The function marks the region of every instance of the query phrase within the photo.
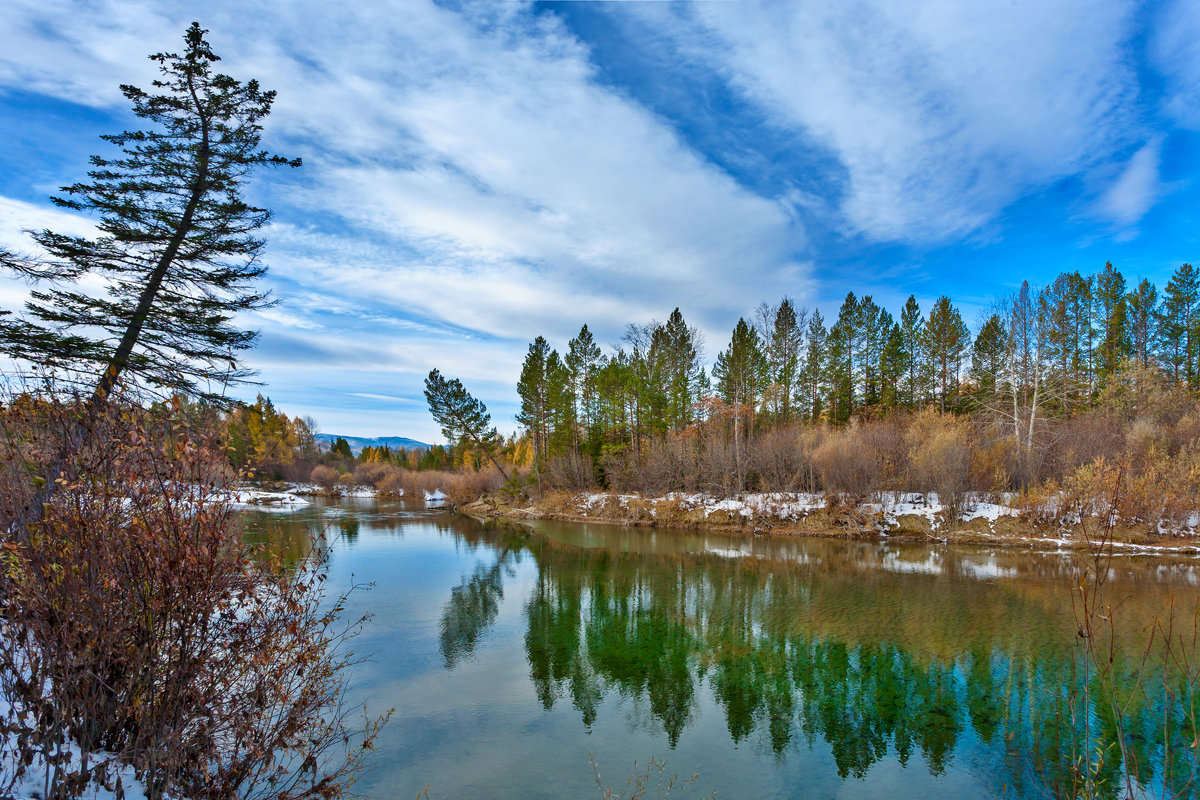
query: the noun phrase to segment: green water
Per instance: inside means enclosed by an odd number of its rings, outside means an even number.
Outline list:
[[[1099,797],[1123,797],[1126,770],[1137,777],[1134,794],[1194,796],[1195,730],[1172,698],[1190,699],[1192,683],[1183,668],[1138,670],[1147,623],[1175,603],[1189,626],[1200,580],[1200,562],[1181,558],[1123,556],[1112,561],[1105,596],[1121,603],[1114,672],[1124,713],[1116,716],[1097,677],[1084,673],[1071,592],[1078,556],[998,549],[806,539],[792,540],[577,524],[487,525],[422,506],[346,499],[288,514],[248,514],[249,536],[270,541],[294,559],[305,558],[312,530],[328,530],[329,574],[335,590],[370,582],[374,588],[351,595],[350,611],[374,614],[354,649],[372,657],[351,674],[351,700],[397,709],[358,789],[379,798],[413,798],[428,785],[431,798],[551,798],[599,796],[588,756],[594,757],[605,783],[616,788],[652,756],[668,761],[668,772],[700,773],[690,797],[715,791],[723,798],[1072,797],[1084,771]],[[1125,729],[1124,759],[1115,730]]]

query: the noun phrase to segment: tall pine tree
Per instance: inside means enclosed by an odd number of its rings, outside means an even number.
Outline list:
[[[92,404],[103,402],[121,378],[130,373],[143,382],[221,400],[220,387],[254,374],[238,362],[238,353],[250,347],[257,334],[232,325],[234,314],[270,304],[268,294],[255,286],[266,270],[259,259],[264,242],[254,234],[269,221],[269,211],[249,205],[240,192],[246,177],[259,166],[301,164],[260,149],[261,122],[269,113],[276,94],[212,71],[217,60],[197,23],[185,32],[185,52],[154,54],[162,77],[154,82],[155,94],[124,84],[121,89],[136,116],[150,123],[150,128],[101,137],[121,151],[117,157],[94,156],[88,181],[67,186],[52,201],[63,209],[98,215],[99,236],[92,238],[42,230],[31,235],[48,257],[35,259],[3,255],[3,263],[37,285],[22,315],[0,321],[0,343],[10,356],[92,377]],[[89,293],[78,287],[86,279],[104,284],[103,293]]]

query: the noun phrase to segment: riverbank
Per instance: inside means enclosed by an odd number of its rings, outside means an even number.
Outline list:
[[[1016,498],[967,497],[956,513],[940,504],[936,494],[882,492],[867,502],[855,503],[842,496],[799,493],[746,494],[725,499],[698,493],[671,493],[657,498],[631,494],[584,492],[548,492],[538,498],[513,500],[500,496],[487,496],[457,509],[472,516],[518,520],[540,519],[582,523],[595,522],[631,526],[709,530],[757,535],[990,544],[1041,549],[1085,549],[1104,534],[1101,516],[1056,517],[1042,508],[1037,516],[1010,503]],[[1144,522],[1117,523],[1108,534],[1115,549],[1150,552],[1200,553],[1200,515],[1195,514],[1174,528],[1160,524],[1156,530]]]

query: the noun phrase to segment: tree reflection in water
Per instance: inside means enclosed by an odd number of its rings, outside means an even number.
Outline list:
[[[442,612],[441,651],[448,669],[472,654],[499,611],[507,563],[525,551],[536,563],[537,582],[525,604],[525,652],[537,696],[547,710],[567,698],[590,729],[606,697],[613,693],[643,703],[673,749],[691,722],[705,686],[722,710],[733,743],[749,742],[782,758],[792,748],[822,740],[830,746],[840,777],[859,777],[890,753],[905,766],[918,751],[932,775],[944,773],[964,735],[971,735],[993,764],[995,780],[1015,796],[1075,796],[1085,770],[1094,796],[1120,797],[1122,770],[1111,703],[1095,690],[1088,708],[1081,708],[1079,649],[1071,646],[1074,630],[1064,582],[1054,575],[1030,582],[997,582],[890,573],[852,557],[815,564],[717,556],[623,552],[575,547],[542,536],[494,528],[455,533],[473,545],[490,544],[499,555],[492,566],[481,563],[452,590]],[[1163,759],[1174,767],[1165,781],[1167,796],[1193,796],[1196,731],[1183,712],[1194,690],[1184,678],[1141,675],[1131,637],[1130,657],[1116,665],[1128,707],[1125,724],[1139,785],[1163,791]]]

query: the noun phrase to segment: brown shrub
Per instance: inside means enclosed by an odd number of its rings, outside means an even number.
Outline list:
[[[244,546],[227,496],[204,481],[222,454],[208,443],[178,432],[167,450],[139,424],[137,410],[112,405],[83,424],[70,408],[54,407],[41,419],[4,418],[5,477],[0,490],[5,529],[12,532],[0,578],[5,634],[0,640],[0,694],[7,708],[0,715],[10,753],[0,770],[5,790],[36,775],[51,799],[81,796],[102,785],[111,788],[117,773],[130,766],[151,796],[328,798],[344,796],[382,720],[369,720],[356,732],[341,709],[343,671],[348,662],[338,648],[348,629],[323,596],[321,562],[292,568]],[[47,469],[57,476],[37,518],[18,529],[12,513],[39,492]],[[52,462],[31,457],[54,453]]]
[[[442,487],[440,487],[451,503],[459,504],[471,502],[483,496],[498,491],[506,482],[500,470],[493,465],[476,470],[466,470],[455,472],[446,472]],[[513,476],[515,481],[521,481],[521,476],[515,472]]]
[[[623,449],[601,458],[609,487],[620,491],[641,492],[651,495],[660,495],[670,491],[691,490],[697,486],[698,479],[695,454],[692,442],[687,436],[666,436],[648,439],[641,454],[631,449]]]
[[[929,410],[915,415],[905,437],[908,448],[909,484],[916,492],[937,492],[939,502],[955,517],[962,511],[972,463],[971,428],[968,422],[950,415],[940,415],[935,411]]]
[[[310,481],[315,484],[325,489],[331,489],[336,486],[339,478],[339,474],[336,469],[325,465],[319,465],[314,467],[310,475]]]
[[[853,424],[845,428],[831,431],[813,454],[814,467],[820,478],[821,485],[826,491],[846,493],[856,501],[864,500],[870,493],[880,490],[883,472],[875,455],[865,449],[858,425]]]
[[[858,426],[857,439],[865,457],[874,460],[880,488],[901,489],[905,477],[907,452],[903,419],[897,418],[866,422]]]
[[[357,486],[374,487],[387,478],[396,468],[390,464],[379,462],[369,462],[359,464],[354,468],[353,479]]]
[[[760,476],[761,490],[771,492],[816,491],[816,473],[812,457],[826,435],[823,428],[788,426],[769,430],[756,436],[750,447],[748,457],[750,468]]]
[[[562,454],[549,459],[543,471],[543,487],[580,491],[594,488],[597,484],[592,457],[586,453],[576,454],[572,452]]]
[[[828,431],[812,454],[813,469],[819,478],[820,488],[828,492],[845,492],[855,501],[863,501],[871,494],[886,488],[899,486],[905,468],[905,452],[903,432],[898,421],[882,420],[863,422],[853,421],[849,426]]]
[[[748,460],[744,452],[740,454],[731,438],[715,437],[705,442],[695,461],[697,473],[695,480],[687,483],[705,492],[721,496],[729,496],[747,489],[753,489],[760,482],[757,474],[748,469]],[[741,462],[740,466],[741,480],[739,480],[739,454]]]
[[[1045,463],[1046,471],[1041,477],[1063,481],[1081,466],[1089,464],[1102,457],[1112,459],[1121,457],[1125,450],[1125,439],[1126,423],[1121,417],[1105,408],[1097,408],[1060,422],[1054,430],[1053,441]]]
[[[1018,473],[1017,455],[1015,445],[1011,438],[1005,437],[993,441],[985,446],[976,447],[973,451],[970,472],[969,484],[971,488],[996,494],[1009,490],[1013,485],[1013,476]]]
[[[503,475],[493,464],[477,470],[445,471],[428,470],[424,471],[400,470],[386,478],[380,488],[389,492],[403,491],[407,497],[422,498],[427,494],[440,490],[451,503],[460,504],[474,501],[484,495],[497,491],[506,484]],[[514,473],[514,481],[521,481],[524,475]]]
[[[396,467],[394,472],[390,473],[381,480],[376,485],[377,492],[382,495],[401,496],[405,494],[404,483],[405,470]]]
[[[604,477],[604,486],[610,490],[624,492],[633,491],[637,475],[637,455],[631,448],[623,448],[606,451],[601,455],[600,464]]]

